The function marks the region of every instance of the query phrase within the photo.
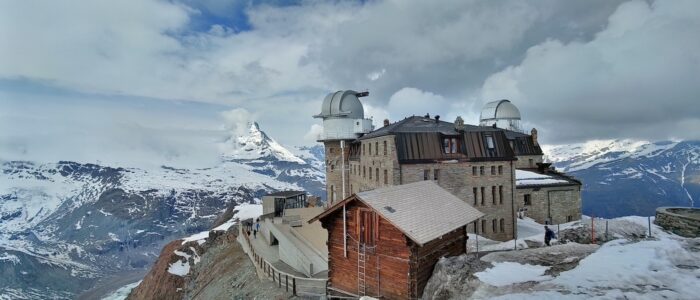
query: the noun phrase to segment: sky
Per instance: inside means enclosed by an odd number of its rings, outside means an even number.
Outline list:
[[[623,1],[605,0],[558,1],[554,0],[440,1],[401,0],[373,1],[256,1],[244,0],[0,1],[0,159],[105,161],[195,166],[217,163],[217,144],[239,131],[242,123],[256,120],[269,135],[286,145],[313,145],[321,123],[310,116],[319,112],[323,97],[330,92],[347,89],[370,92],[369,97],[362,98],[366,113],[379,126],[385,118],[394,121],[410,115],[437,114],[449,122],[461,115],[467,123],[477,123],[484,102],[509,98],[521,111],[524,128],[538,128],[540,141],[549,144],[563,144],[590,140],[623,138],[649,140],[700,139],[700,0]]]

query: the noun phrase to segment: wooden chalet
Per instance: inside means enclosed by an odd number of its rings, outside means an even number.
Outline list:
[[[319,220],[328,232],[328,242],[329,290],[352,296],[361,296],[365,295],[390,299],[413,299],[421,297],[424,288],[432,274],[435,265],[441,257],[459,255],[466,252],[466,225],[482,217],[482,213],[431,181],[423,181],[409,184],[385,187],[355,194],[335,204],[308,222]]]

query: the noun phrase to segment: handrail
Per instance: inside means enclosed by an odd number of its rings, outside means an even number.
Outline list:
[[[304,294],[313,295],[324,296],[327,294],[325,291],[327,287],[328,279],[302,277],[287,273],[278,269],[263,257],[255,252],[255,250],[250,241],[248,235],[243,233],[241,228],[239,233],[243,235],[246,244],[249,251],[249,256],[256,266],[262,269],[265,275],[272,278],[273,282],[277,282],[280,288],[282,287],[282,276],[284,276],[284,284],[287,291],[289,291],[290,284],[289,282],[289,278],[293,279],[291,284],[293,295],[297,297],[297,287],[309,287],[313,288],[315,286],[301,285],[297,284],[297,280],[313,283],[323,283],[324,294],[304,292]],[[316,288],[321,288],[320,286]]]

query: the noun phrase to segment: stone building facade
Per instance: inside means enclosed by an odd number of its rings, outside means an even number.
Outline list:
[[[548,168],[543,171],[543,153],[538,143],[536,129],[527,134],[519,130],[510,130],[489,126],[466,125],[460,117],[453,123],[426,116],[412,116],[394,123],[385,122],[383,127],[366,131],[362,125],[364,118],[362,106],[354,95],[367,94],[348,91],[333,93],[326,97],[320,117],[324,119],[324,132],[318,139],[325,144],[327,200],[332,204],[358,193],[383,187],[430,180],[472,206],[485,213],[484,217],[468,226],[468,230],[495,240],[509,240],[517,236],[516,215],[526,215],[541,223],[550,222],[562,223],[568,220],[578,220],[581,216],[580,182]],[[546,180],[538,182],[539,185],[519,184],[517,177],[518,172],[538,172],[555,172],[558,181],[555,185]],[[500,107],[507,107],[501,104],[495,108],[494,116],[499,117]],[[353,134],[337,134],[348,131]]]
[[[385,127],[364,136],[352,143],[349,148],[347,186],[352,194],[388,186],[406,184],[426,180],[430,180],[486,214],[485,218],[469,225],[468,229],[496,240],[511,240],[515,234],[514,180],[515,157],[509,149],[504,135],[498,135],[493,128],[472,126],[467,129],[474,137],[467,142],[464,131],[456,130],[452,123],[426,119],[436,124],[433,128],[425,127],[426,117],[412,117]],[[397,145],[397,140],[406,139],[406,135],[412,135],[412,127],[417,123],[423,126],[420,138],[411,141],[416,148],[410,151],[420,159],[408,158],[406,150]],[[495,147],[481,154],[473,153],[467,155],[466,146],[475,144],[488,148],[485,141],[487,137],[494,140],[500,139],[501,153],[496,155]],[[461,144],[454,147],[455,153],[444,153],[443,138]],[[437,147],[441,152],[423,156],[419,147]],[[491,157],[484,157],[491,150]],[[330,172],[338,172],[331,167]],[[335,182],[337,176],[330,180]],[[337,187],[336,183],[328,185]]]
[[[542,224],[560,224],[575,221],[581,219],[581,182],[569,176],[550,169],[524,169],[516,171],[516,193],[515,202],[517,209],[518,217],[529,217]]]

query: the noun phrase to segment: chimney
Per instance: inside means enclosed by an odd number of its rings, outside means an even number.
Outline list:
[[[438,123],[439,123],[440,116],[438,115],[437,115],[433,118],[435,118],[435,122]]]
[[[464,120],[460,117],[462,116],[458,116],[455,120],[454,125],[455,125],[455,129],[459,131],[462,130],[464,130],[465,126],[464,125]]]
[[[384,127],[385,127],[389,125],[390,125],[390,123],[389,119],[384,119],[383,123]]]
[[[430,118],[430,114],[428,113],[423,117],[426,118]]]
[[[534,145],[539,145],[538,142],[538,137],[537,130],[534,128],[532,128],[531,133],[531,135]]]

